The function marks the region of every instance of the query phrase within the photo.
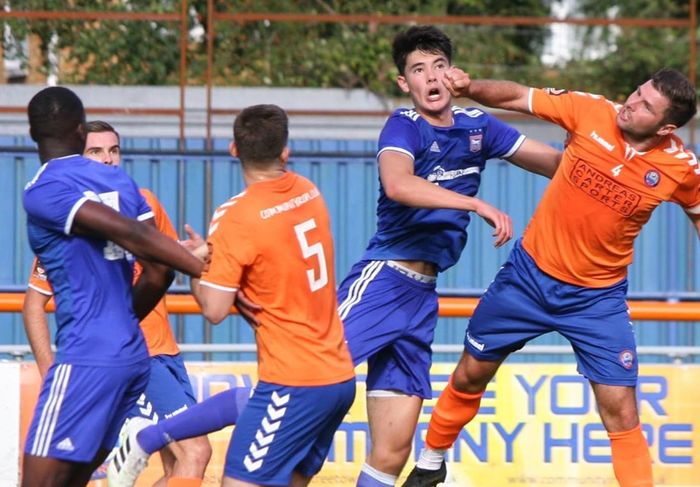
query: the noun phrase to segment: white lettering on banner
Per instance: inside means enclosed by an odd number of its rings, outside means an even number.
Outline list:
[[[461,431],[453,448],[448,451],[448,485],[478,487],[521,485],[595,485],[606,487],[617,485],[610,461],[609,441],[600,420],[593,393],[586,379],[576,374],[576,364],[542,363],[507,363],[502,366],[485,391],[478,416]],[[641,366],[636,395],[642,426],[654,464],[655,485],[697,485],[700,477],[700,460],[697,436],[700,429],[700,418],[696,413],[700,404],[700,364],[645,364]],[[369,448],[369,432],[366,413],[366,365],[357,367],[357,392],[355,402],[336,433],[328,457],[313,484],[352,487]],[[257,380],[255,362],[186,362],[195,395],[200,401],[229,388],[249,389]],[[242,453],[245,468],[256,471],[273,455],[278,422],[289,416],[280,412],[292,402],[292,397],[275,395],[265,406],[271,405],[252,442]],[[434,363],[431,369],[432,399],[424,401],[414,439],[414,456],[421,450],[432,411],[438,396],[445,387],[454,368],[454,363]],[[38,373],[33,363],[22,367],[23,418],[30,414],[40,386]],[[224,457],[234,426],[208,436],[215,454]],[[222,462],[209,462],[204,486],[220,485],[223,468]],[[163,474],[159,463],[152,461],[140,478],[144,485],[155,483]],[[15,414],[2,416],[16,429],[19,415]],[[16,473],[18,456],[3,455],[1,462],[11,459]],[[16,481],[6,482],[0,477],[0,485],[17,485]],[[244,401],[248,394],[236,395],[238,401]],[[25,381],[35,381],[33,388],[26,387]],[[240,411],[245,402],[237,403]],[[2,447],[8,447],[3,437]]]
[[[311,190],[273,207],[264,209],[260,211],[261,218],[266,219],[270,218],[278,214],[295,209],[320,196],[320,191],[316,188]]]

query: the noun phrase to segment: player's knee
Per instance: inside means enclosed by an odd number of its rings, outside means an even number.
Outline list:
[[[452,375],[452,385],[457,391],[470,394],[474,394],[483,391],[486,387],[491,378],[492,374],[490,370],[485,370],[481,363],[472,358],[471,360],[461,360]]]
[[[205,469],[212,455],[212,448],[206,436],[202,436],[185,440],[179,442],[181,446],[181,451],[184,456],[182,459],[178,458],[181,463],[185,463],[190,466]]]
[[[384,473],[395,474],[399,473],[406,463],[411,452],[412,446],[410,441],[405,443],[393,443],[389,445],[373,445],[370,454],[370,465]]]

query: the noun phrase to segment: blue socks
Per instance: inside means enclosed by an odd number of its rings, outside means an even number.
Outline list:
[[[356,487],[394,487],[397,477],[393,475],[381,472],[366,463],[364,463],[357,480]]]
[[[171,442],[203,435],[220,430],[227,426],[235,424],[240,413],[247,403],[251,389],[246,387],[240,387],[230,389],[210,397],[204,401],[190,407],[186,410],[170,418],[163,420],[152,426],[145,428],[137,434],[137,440],[139,444],[146,453],[151,454],[162,449]]]

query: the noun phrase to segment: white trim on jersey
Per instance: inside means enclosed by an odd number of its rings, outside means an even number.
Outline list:
[[[79,209],[85,202],[90,201],[94,201],[87,196],[84,196],[77,201],[73,206],[70,211],[65,223],[64,228],[64,232],[66,235],[70,235],[70,233],[75,215]]]
[[[72,365],[68,364],[58,364],[56,368],[53,378],[48,398],[42,410],[41,417],[35,435],[32,447],[31,454],[35,456],[45,457],[47,456],[58,418],[68,385],[71,373]]]
[[[155,217],[155,215],[153,211],[148,211],[150,212],[147,212],[138,216],[137,219],[138,221],[142,221],[141,222]]]
[[[216,284],[202,280],[200,280],[200,285],[202,285],[219,290],[225,291],[228,292],[237,292],[239,288],[237,287],[229,287]]]
[[[347,297],[340,305],[338,308],[338,312],[342,321],[347,316],[354,305],[360,302],[363,294],[369,284],[377,275],[386,262],[384,261],[372,261],[364,267],[359,278],[353,282],[349,289]]]
[[[29,283],[28,286],[28,288],[30,288],[38,292],[43,295],[48,296],[53,296],[53,292],[49,291],[47,291]]]
[[[415,159],[414,155],[410,152],[400,147],[389,146],[381,149],[377,154],[377,159],[378,161],[380,155],[385,151],[395,151],[407,155],[413,160],[415,160]]]
[[[528,111],[531,113],[533,113],[533,102],[534,92],[534,88],[531,87],[529,90],[528,95]]]
[[[506,159],[512,156],[520,147],[525,140],[526,136],[521,134],[509,151],[501,157],[505,159]]]

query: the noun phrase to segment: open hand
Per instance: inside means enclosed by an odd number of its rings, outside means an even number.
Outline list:
[[[495,238],[494,247],[500,247],[512,238],[513,234],[512,221],[509,215],[486,203],[480,200],[475,212],[490,225],[495,228],[492,234]]]

